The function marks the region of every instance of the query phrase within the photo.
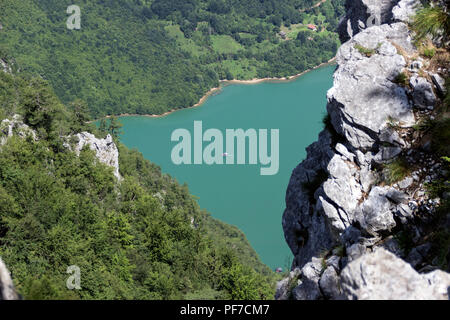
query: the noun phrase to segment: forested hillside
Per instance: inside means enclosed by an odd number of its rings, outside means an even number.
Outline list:
[[[77,2],[81,9],[81,30],[67,30],[67,6],[74,4],[69,0],[1,0],[0,5],[0,48],[17,59],[23,70],[40,75],[50,83],[58,97],[67,104],[78,98],[86,102],[93,117],[109,114],[133,113],[144,114],[160,114],[170,110],[194,105],[211,88],[217,86],[220,79],[246,79],[268,77],[282,77],[296,74],[328,60],[334,56],[338,45],[338,39],[334,31],[343,12],[343,0],[329,0],[308,11],[319,0],[153,0],[81,0]],[[308,24],[317,25],[317,32],[307,29]]]
[[[46,81],[18,74],[5,73],[0,59],[0,158],[0,255],[10,270],[19,293],[26,299],[229,299],[272,299],[274,292],[274,273],[262,264],[242,233],[237,229],[213,219],[208,213],[201,211],[185,185],[180,185],[168,175],[162,174],[160,168],[144,159],[138,151],[128,149],[119,143],[120,184],[114,176],[112,168],[100,163],[93,152],[85,147],[78,157],[66,143],[76,144],[75,134],[87,130],[101,137],[112,131],[111,124],[101,131],[94,126],[85,124],[86,115],[81,101],[69,110],[59,101]],[[66,287],[66,268],[73,264],[81,269],[81,290],[70,291]],[[23,124],[9,132],[6,119],[14,119]]]

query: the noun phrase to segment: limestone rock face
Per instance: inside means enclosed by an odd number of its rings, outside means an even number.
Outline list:
[[[406,144],[400,136],[388,126],[388,122],[395,118],[400,125],[405,127],[412,126],[416,121],[405,89],[392,81],[407,65],[403,57],[397,53],[394,43],[408,50],[413,51],[406,25],[401,22],[367,29],[361,32],[340,48],[337,57],[338,67],[334,76],[334,87],[328,91],[328,108],[333,128],[324,130],[319,136],[319,140],[307,148],[307,158],[293,172],[286,195],[286,209],[282,219],[286,239],[295,256],[294,266],[302,266],[319,253],[322,248],[328,248],[338,244],[343,232],[355,222],[361,223],[365,231],[371,230],[371,234],[390,229],[395,226],[393,215],[387,212],[398,205],[387,199],[387,190],[375,197],[375,190],[370,198],[364,201],[364,194],[370,194],[371,188],[375,181],[371,168],[373,161],[379,162],[395,158]],[[369,58],[357,50],[356,44],[374,50],[374,54]],[[323,180],[318,190],[308,190],[308,186],[321,175]],[[345,141],[333,143],[335,134],[345,137]],[[379,215],[377,210],[379,204],[383,204],[385,215]]]
[[[410,37],[406,24],[400,23],[391,25],[384,25],[367,29],[357,35],[340,48],[337,55],[338,68],[334,76],[334,86],[328,93],[328,104],[327,108],[332,120],[333,125],[340,134],[344,135],[353,147],[359,149],[371,149],[376,141],[378,136],[386,126],[388,119],[394,119],[404,126],[412,126],[415,121],[413,111],[404,88],[392,82],[396,76],[402,72],[406,65],[405,59],[398,53],[394,44],[400,45],[408,50],[412,50],[412,45],[408,41]],[[378,53],[368,57],[360,52],[360,46]]]
[[[0,300],[17,300],[20,298],[19,297],[15,290],[10,274],[5,265],[2,259],[0,257]]]
[[[346,5],[346,15],[340,23],[338,31],[342,42],[349,40],[353,36],[354,36],[362,30],[370,26],[383,24],[391,22],[393,17],[392,8],[402,1],[396,0],[347,0]]]
[[[364,28],[361,23],[351,39],[342,45],[337,54],[337,65],[333,86],[328,92],[327,110],[331,120],[315,142],[307,148],[307,158],[294,169],[286,193],[286,206],[282,221],[285,237],[294,255],[292,267],[297,283],[288,278],[279,283],[277,298],[284,299],[447,299],[449,274],[439,271],[424,275],[412,269],[431,270],[437,266],[429,256],[430,251],[423,222],[433,215],[433,205],[440,200],[425,198],[424,183],[431,181],[440,166],[424,152],[413,150],[413,140],[408,136],[420,115],[429,113],[441,95],[436,96],[431,81],[419,76],[420,72],[426,65],[426,61],[418,59],[407,25],[403,22],[414,13],[415,1],[354,0],[346,2],[352,21],[365,21],[367,7],[378,5],[382,10],[382,25]],[[384,168],[395,161],[415,157],[419,157],[422,168],[388,185]],[[406,250],[398,237],[400,229],[411,237],[413,247]],[[409,87],[398,84],[398,76],[408,71],[412,74]],[[438,94],[443,87],[442,80],[431,75]]]
[[[421,4],[419,0],[402,0],[398,2],[398,3],[392,10],[393,16],[393,20],[395,21],[406,22],[411,22],[411,18],[415,13],[417,9],[421,6]]]
[[[289,183],[286,195],[286,209],[284,213],[282,221],[285,237],[287,242],[295,256],[294,266],[302,266],[310,260],[322,247],[329,248],[333,243],[333,238],[329,231],[329,226],[327,220],[324,215],[310,215],[314,208],[315,204],[310,202],[310,197],[315,197],[314,190],[308,192],[308,184],[320,175],[320,172],[326,172],[330,159],[336,154],[330,146],[331,142],[331,134],[327,131],[323,131],[319,136],[319,140],[307,148],[307,158],[294,170]]]
[[[114,168],[114,174],[117,179],[121,181],[121,177],[119,171],[119,153],[118,149],[113,140],[109,134],[105,139],[100,139],[96,138],[93,134],[87,132],[83,132],[76,135],[78,139],[78,143],[75,147],[75,151],[78,155],[84,146],[88,146],[92,150],[96,152],[96,157],[103,163]]]
[[[448,291],[450,288],[450,275],[441,271],[437,271],[424,275],[417,272],[407,263],[393,254],[381,248],[374,252],[363,256],[349,263],[343,270],[341,274],[341,285],[344,295],[347,299],[370,300],[444,300],[448,299]]]
[[[364,201],[357,216],[357,220],[361,226],[367,233],[376,235],[378,231],[391,230],[396,226],[392,210],[393,204],[387,197],[387,190],[377,186],[372,189],[366,201]]]

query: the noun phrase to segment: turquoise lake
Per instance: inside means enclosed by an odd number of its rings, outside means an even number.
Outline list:
[[[200,107],[181,110],[160,118],[140,117],[121,117],[120,122],[124,125],[121,140],[128,147],[138,149],[146,158],[160,166],[164,172],[174,177],[181,183],[187,183],[192,194],[198,197],[200,206],[208,211],[216,218],[240,228],[244,233],[264,263],[272,268],[289,266],[293,256],[285,241],[282,226],[282,216],[285,206],[285,193],[292,171],[306,156],[305,148],[316,140],[323,126],[322,119],[326,112],[326,92],[332,85],[332,75],[335,69],[334,64],[311,71],[291,82],[266,82],[252,85],[236,84],[224,86],[219,93],[211,97]],[[211,128],[216,128],[222,131],[225,139],[225,129],[232,129],[279,129],[279,158],[280,164],[278,174],[271,176],[260,176],[260,165],[173,165],[171,158],[172,149],[178,143],[171,141],[172,132],[176,129],[183,128],[189,130],[193,136],[194,121],[203,121],[203,132]],[[270,130],[268,142],[270,148]],[[204,147],[210,143],[202,143]]]

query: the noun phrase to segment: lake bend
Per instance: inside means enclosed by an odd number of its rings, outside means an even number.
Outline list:
[[[128,148],[136,148],[148,159],[161,167],[163,172],[169,174],[181,183],[187,183],[191,193],[197,197],[200,207],[210,212],[213,217],[236,226],[242,230],[264,263],[273,269],[290,267],[292,255],[285,241],[282,226],[282,216],[285,206],[285,194],[292,171],[306,156],[305,148],[316,140],[323,127],[322,119],[326,113],[326,91],[332,87],[332,76],[336,65],[328,65],[311,71],[291,81],[274,81],[255,84],[231,84],[223,86],[217,94],[210,96],[201,106],[177,111],[161,117],[125,116],[119,119],[123,126],[121,140]]]

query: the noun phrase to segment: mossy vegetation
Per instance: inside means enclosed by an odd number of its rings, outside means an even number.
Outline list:
[[[359,44],[355,44],[355,50],[356,48],[359,52],[367,57],[370,57],[376,53],[376,50],[374,49],[370,49],[363,46]]]
[[[403,86],[407,86],[409,83],[409,78],[407,73],[405,72],[400,72],[395,78],[393,82]]]
[[[426,58],[430,58],[430,59],[434,57],[436,53],[436,49],[432,47],[427,47],[422,50],[423,57],[424,55]]]
[[[383,174],[385,179],[384,180],[387,184],[391,185],[402,180],[406,177],[411,173],[411,168],[405,158],[400,156],[391,162],[383,166]]]

